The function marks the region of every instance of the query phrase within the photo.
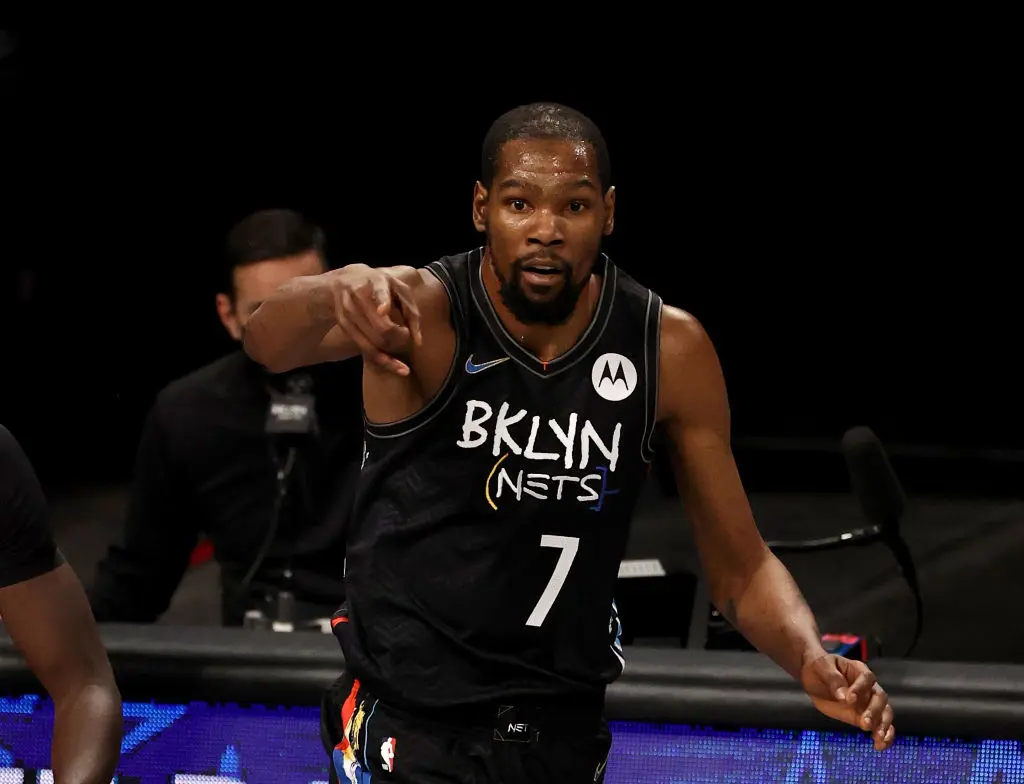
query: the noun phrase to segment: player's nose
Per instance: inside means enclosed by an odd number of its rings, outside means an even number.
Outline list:
[[[532,245],[555,246],[560,245],[564,240],[560,217],[550,210],[542,209],[536,211],[531,222],[528,242]]]

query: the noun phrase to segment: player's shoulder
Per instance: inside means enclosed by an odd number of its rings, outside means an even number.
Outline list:
[[[656,292],[613,263],[609,257],[605,255],[602,263],[595,268],[595,273],[601,275],[603,286],[614,286],[614,298],[613,319],[620,322],[624,319],[630,323],[620,325],[628,330],[650,323],[659,318],[663,300]]]
[[[474,267],[474,261],[478,262],[483,252],[482,247],[478,249],[441,257],[417,269],[416,272],[419,278],[419,291],[418,300],[421,305],[444,317],[447,322],[453,309],[457,312],[464,313],[469,295],[470,275]]]
[[[421,270],[443,279],[447,278],[454,282],[468,276],[470,271],[483,256],[484,250],[481,246],[480,248],[443,256],[428,263]]]
[[[433,291],[443,291],[450,301],[458,301],[468,289],[471,271],[474,267],[474,261],[478,262],[483,253],[483,248],[472,251],[467,251],[441,257],[427,264],[419,270],[425,284],[430,285]]]
[[[691,313],[678,307],[662,303],[660,323],[660,353],[662,358],[674,361],[701,354],[708,350],[713,349],[710,338],[700,321]]]

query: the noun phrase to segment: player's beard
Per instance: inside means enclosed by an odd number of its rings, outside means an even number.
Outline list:
[[[527,297],[522,288],[521,280],[522,268],[530,259],[517,258],[511,265],[509,278],[505,278],[493,260],[493,249],[490,254],[492,269],[499,283],[499,295],[504,305],[521,324],[528,325],[537,325],[556,326],[566,323],[573,313],[589,281],[590,273],[578,282],[572,280],[571,269],[567,265],[564,273],[564,283],[553,298],[545,301],[537,302]]]

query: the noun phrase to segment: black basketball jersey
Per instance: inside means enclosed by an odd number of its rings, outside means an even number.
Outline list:
[[[443,388],[418,414],[390,425],[366,424],[364,461],[347,551],[348,618],[338,631],[350,672],[384,700],[411,707],[450,707],[535,695],[599,694],[624,668],[614,591],[632,514],[648,472],[656,413],[661,299],[623,273],[603,254],[594,267],[602,286],[592,323],[573,348],[550,362],[541,362],[507,333],[485,290],[481,274],[482,249],[432,262],[427,268],[447,289],[457,338],[455,358]]]

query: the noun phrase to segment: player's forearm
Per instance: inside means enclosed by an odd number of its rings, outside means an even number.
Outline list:
[[[328,275],[343,275],[349,267],[322,275],[298,277],[289,281],[280,288],[255,311],[246,328],[243,340],[244,348],[251,358],[273,372],[282,372],[323,359],[342,359],[357,353],[354,343],[347,355],[339,344],[331,357],[320,356],[322,344],[333,329],[338,328],[333,299],[334,294],[327,282]]]
[[[804,663],[824,654],[819,630],[814,616],[787,568],[772,553],[767,553],[748,579],[741,583],[741,588],[724,597],[716,603],[720,611],[744,636],[748,641],[793,677],[797,678]]]
[[[119,692],[111,679],[108,683],[87,685],[57,701],[52,744],[52,762],[55,784],[109,784],[113,777],[119,758],[122,735],[122,705]]]

